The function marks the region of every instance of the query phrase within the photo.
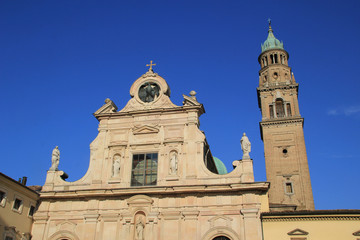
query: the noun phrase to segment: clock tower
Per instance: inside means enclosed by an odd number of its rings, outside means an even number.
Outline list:
[[[304,120],[300,114],[298,102],[298,84],[295,80],[294,76],[288,64],[289,54],[285,50],[282,42],[275,38],[270,21],[269,24],[268,36],[266,40],[261,46],[261,53],[258,58],[261,68],[259,72],[259,87],[257,88],[258,100],[262,115],[262,120],[260,123],[261,136],[264,143],[264,147],[267,179],[270,183],[269,197],[270,207],[271,211],[304,210],[314,210],[314,205],[310,177],[307,159],[303,128]]]

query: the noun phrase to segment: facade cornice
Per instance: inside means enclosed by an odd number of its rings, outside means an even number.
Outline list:
[[[360,220],[360,210],[356,209],[339,209],[337,210],[309,210],[301,211],[279,212],[265,212],[261,213],[261,217],[263,222],[271,222],[292,221],[307,221],[330,220],[344,221],[349,220]]]
[[[302,123],[303,125],[304,119],[304,118],[299,117],[293,118],[295,117],[290,117],[286,118],[276,118],[274,119],[261,121],[260,124],[263,128],[263,126],[278,125],[289,124]]]
[[[164,186],[130,187],[132,188],[111,188],[107,189],[103,188],[93,189],[76,190],[66,191],[47,191],[41,192],[40,197],[41,200],[66,199],[74,199],[85,198],[89,199],[93,198],[106,197],[106,198],[113,197],[129,196],[138,194],[159,195],[188,194],[205,194],[223,192],[237,192],[241,193],[250,192],[254,192],[267,193],[269,186],[269,182],[257,182],[255,183],[224,184],[204,185],[194,185]]]
[[[281,89],[298,89],[299,84],[295,83],[296,84],[281,83],[282,82],[278,83],[269,83],[267,87],[258,87],[257,90],[259,92],[270,92],[274,90]]]
[[[326,220],[343,221],[359,221],[360,219],[360,214],[356,216],[346,215],[329,215],[309,216],[289,216],[273,217],[265,216],[267,217],[262,216],[262,222],[280,222],[299,221],[322,221]]]
[[[199,104],[201,105],[191,106],[179,106],[175,108],[162,108],[150,109],[133,111],[125,112],[103,113],[105,114],[93,114],[98,120],[115,117],[122,117],[126,116],[141,115],[145,114],[147,115],[163,113],[170,113],[179,112],[194,111],[198,111],[200,115],[206,112],[205,111],[203,104]]]

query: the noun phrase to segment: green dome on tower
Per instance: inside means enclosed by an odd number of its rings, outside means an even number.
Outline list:
[[[281,42],[277,39],[275,37],[273,33],[273,31],[271,27],[271,21],[269,18],[269,25],[268,36],[265,42],[262,44],[261,45],[262,52],[264,52],[271,49],[280,49],[284,50],[283,44],[282,40]]]
[[[226,167],[222,161],[216,157],[213,156],[213,157],[215,164],[216,167],[218,171],[218,173],[222,175],[222,174],[226,174],[228,173]]]

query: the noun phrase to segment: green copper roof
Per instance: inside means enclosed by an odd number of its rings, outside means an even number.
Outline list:
[[[226,174],[228,173],[226,167],[222,161],[216,157],[213,157],[215,164],[219,174]]]
[[[284,51],[283,42],[281,42],[277,39],[275,37],[273,33],[273,31],[271,27],[271,22],[269,19],[269,25],[268,36],[265,42],[262,44],[261,45],[262,52],[272,49],[283,49]]]

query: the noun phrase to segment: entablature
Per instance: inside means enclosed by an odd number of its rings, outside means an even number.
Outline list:
[[[286,117],[282,118],[277,118],[266,120],[264,120],[260,122],[260,126],[268,126],[275,125],[292,124],[301,123],[303,126],[304,122],[304,118],[300,117]]]
[[[257,90],[259,92],[268,92],[281,89],[296,89],[297,92],[299,84],[295,83],[296,84],[291,84],[284,82],[278,82],[276,83],[268,83],[268,86],[266,87],[258,87]]]
[[[172,108],[164,108],[154,109],[140,110],[125,112],[112,112],[96,114],[96,113],[93,114],[98,120],[99,121],[103,119],[117,118],[128,117],[135,117],[136,115],[140,115],[144,114],[148,115],[157,114],[161,114],[165,113],[167,114],[171,114],[179,112],[188,112],[195,111],[198,113],[198,117],[199,116],[206,112],[205,111],[204,107],[201,103],[200,105],[188,106],[180,106]]]
[[[167,186],[157,186],[135,187],[125,188],[97,189],[93,189],[65,191],[45,191],[41,192],[40,199],[43,200],[64,199],[67,200],[74,198],[75,199],[86,199],[103,197],[108,198],[141,194],[162,195],[185,194],[199,194],[203,193],[205,194],[221,192],[221,193],[228,192],[238,192],[238,194],[251,192],[255,192],[261,194],[265,194],[268,190],[270,183],[268,182],[256,182],[252,183],[244,183],[222,184],[217,184],[207,185],[203,184],[199,185],[189,185]]]

